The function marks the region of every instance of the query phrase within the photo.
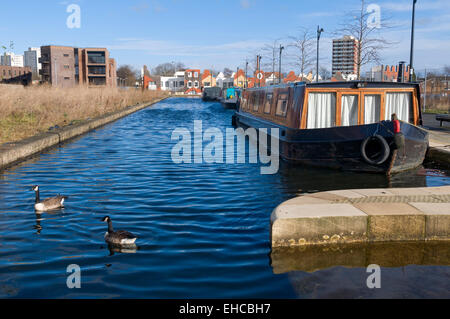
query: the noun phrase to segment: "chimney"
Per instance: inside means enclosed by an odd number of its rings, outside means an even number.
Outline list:
[[[398,73],[397,82],[399,82],[401,83],[405,81],[404,74],[405,70],[405,66],[406,62],[402,61],[399,62]]]

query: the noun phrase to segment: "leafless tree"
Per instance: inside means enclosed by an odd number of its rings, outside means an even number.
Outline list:
[[[276,72],[279,61],[279,53],[281,41],[281,39],[275,39],[274,41],[265,45],[264,46],[261,50],[262,61],[261,62],[261,69],[269,69],[274,73]]]
[[[373,13],[367,11],[367,7],[364,0],[361,0],[361,5],[360,9],[346,14],[348,18],[342,23],[340,28],[335,33],[341,36],[346,35],[352,36],[358,41],[356,62],[357,68],[357,78],[360,79],[361,71],[361,67],[369,63],[380,63],[380,52],[394,43],[386,41],[380,34],[380,31],[389,28],[388,24],[386,22],[388,18],[386,17],[380,19],[379,23],[373,23],[369,20]]]
[[[290,61],[290,63],[294,68],[299,70],[300,74],[303,76],[313,66],[314,62],[314,51],[315,53],[314,44],[314,37],[312,33],[307,29],[301,28],[297,35],[288,37],[289,43],[287,47],[287,56]]]

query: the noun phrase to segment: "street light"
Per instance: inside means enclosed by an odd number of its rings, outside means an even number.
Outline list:
[[[414,42],[414,34],[415,16],[415,6],[417,2],[417,0],[413,0],[412,20],[411,37],[410,59],[410,71],[409,82],[412,82],[413,70],[413,60]]]
[[[284,47],[280,45],[280,49],[279,64],[279,84],[281,84],[281,64],[282,52],[284,49]]]
[[[248,72],[247,74],[248,67],[248,63],[249,65],[248,61],[246,61],[245,76],[245,88],[249,87],[248,86]]]
[[[319,44],[321,33],[324,32],[324,29],[318,26],[317,29],[317,53],[316,70],[316,82],[320,81],[319,80]]]

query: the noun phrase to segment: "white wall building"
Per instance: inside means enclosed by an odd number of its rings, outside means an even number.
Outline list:
[[[24,56],[22,55],[17,55],[11,52],[8,53],[8,52],[2,55],[1,56],[1,60],[0,58],[1,65],[19,67],[24,67]]]
[[[31,68],[34,76],[39,76],[39,71],[42,67],[42,63],[39,63],[39,59],[41,56],[41,52],[40,48],[29,48],[28,51],[24,51],[24,66],[27,66]]]
[[[185,74],[184,71],[178,71],[172,76],[162,76],[160,82],[161,80],[161,90],[166,91],[171,91],[175,92],[184,91],[184,78]]]
[[[235,73],[233,73],[231,77],[225,77],[224,73],[222,72],[221,72],[217,75],[216,80],[216,86],[217,86],[223,89],[224,88],[229,88],[234,86],[234,77]]]

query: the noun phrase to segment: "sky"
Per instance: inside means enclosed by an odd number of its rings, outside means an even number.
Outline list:
[[[152,68],[163,62],[181,62],[192,68],[223,70],[224,66],[233,69],[245,67],[245,60],[254,61],[261,48],[278,39],[284,46],[289,44],[289,36],[298,34],[301,29],[311,30],[314,37],[319,24],[324,30],[320,43],[320,65],[331,69],[332,39],[337,37],[336,31],[342,23],[348,19],[352,11],[360,7],[360,0],[192,0],[72,0],[66,1],[40,0],[22,0],[19,7],[15,1],[2,1],[0,25],[0,45],[9,45],[10,41],[14,42],[14,52],[19,54],[28,48],[50,44],[83,47],[107,47],[110,51],[110,55],[117,60],[119,66],[126,64],[139,68],[144,64]],[[436,69],[450,64],[450,0],[418,0],[416,7],[416,19],[414,63],[416,69]],[[388,22],[390,28],[379,30],[380,34],[392,44],[381,53],[381,63],[393,65],[403,60],[409,62],[412,0],[384,0],[372,1],[366,0],[366,4],[377,4],[380,8],[381,19]],[[67,12],[67,7],[72,4],[79,5],[81,21],[80,28],[68,28],[67,19],[72,14]],[[284,72],[294,68],[286,62],[283,66]]]

